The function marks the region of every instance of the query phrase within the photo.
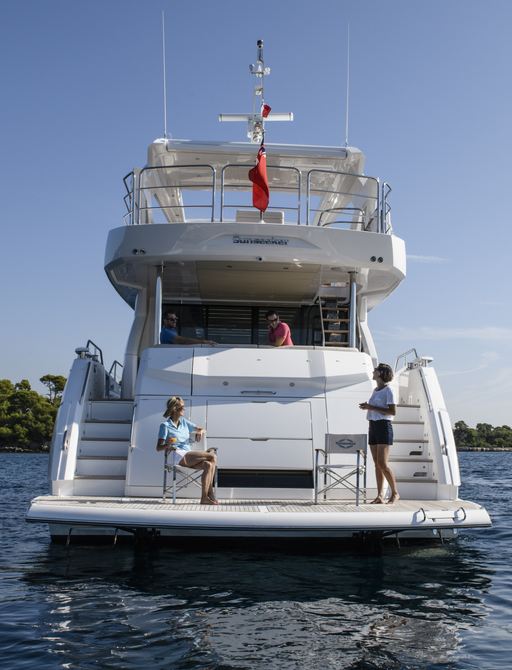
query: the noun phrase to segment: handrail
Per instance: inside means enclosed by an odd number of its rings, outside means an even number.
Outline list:
[[[79,404],[82,404],[84,396],[87,386],[89,379],[90,374],[92,367],[90,361],[87,365],[87,370],[85,376],[84,374],[84,379],[81,391],[79,402]]]
[[[267,165],[267,174],[274,170],[288,170],[297,173],[297,188],[287,187],[278,189],[280,193],[288,191],[297,191],[297,205],[294,207],[278,207],[274,208],[270,207],[267,209],[291,210],[297,212],[297,224],[300,225],[301,213],[301,171],[296,167],[284,165],[279,166],[273,165]],[[221,169],[221,179],[220,214],[219,219],[222,223],[224,219],[224,209],[237,207],[237,205],[225,205],[225,199],[226,181],[225,172],[229,169],[237,169],[241,168],[250,169],[254,168],[254,164],[246,164],[228,163]],[[249,190],[252,186],[247,175],[247,182],[246,189]],[[242,187],[234,185],[233,188],[240,188]],[[270,187],[272,185],[270,179]]]
[[[310,210],[313,211],[321,211],[317,226],[321,227],[325,227],[337,224],[355,225],[361,229],[362,229],[364,222],[362,218],[364,214],[364,209],[357,207],[335,207],[322,210]],[[361,219],[358,221],[354,221],[354,219],[348,220],[339,220],[329,221],[325,223],[322,223],[322,217],[336,211],[343,213],[344,212],[351,213],[349,212],[359,213]]]
[[[375,208],[379,213],[380,209],[380,201],[381,197],[380,190],[380,179],[366,175],[339,171],[319,168],[314,168],[307,172],[306,207],[306,225],[310,225],[310,211],[322,211],[320,210],[311,210],[310,205],[311,191],[345,195],[352,198],[364,198],[367,200],[375,200],[376,204]],[[359,178],[375,182],[376,186],[376,195],[374,196],[359,194],[351,192],[347,193],[343,193],[336,190],[316,189],[312,189],[311,184],[311,180],[314,173],[330,174],[332,175]]]
[[[117,379],[117,368],[123,368],[124,366],[119,361],[115,360],[114,360],[108,372],[108,375],[113,378],[116,383],[120,383]]]
[[[97,360],[98,352],[99,354],[99,362],[103,365],[104,363],[102,349],[91,340],[89,339],[86,344],[85,349],[89,355],[86,357],[92,358]],[[94,348],[94,352],[90,352],[89,349],[89,345],[92,345]]]
[[[385,233],[391,232],[391,224],[388,225],[388,216],[391,212],[391,208],[387,200],[388,195],[391,193],[392,189],[390,185],[386,182],[382,182],[382,206],[380,216],[381,216],[380,227],[380,232]]]
[[[213,223],[215,219],[216,170],[215,167],[209,164],[195,164],[193,165],[183,165],[161,166],[146,167],[141,170],[139,174],[139,185],[138,189],[139,197],[139,203],[137,223],[141,224],[140,217],[141,212],[147,212],[154,209],[159,210],[189,209],[196,208],[208,208],[212,211],[210,219]],[[160,170],[170,171],[175,170],[199,170],[206,169],[211,171],[211,186],[209,187],[211,192],[211,200],[210,204],[197,204],[161,205],[158,207],[148,206],[142,207],[140,203],[140,194],[146,191],[156,192],[162,189],[204,189],[205,185],[201,183],[181,183],[162,185],[143,185],[144,176],[149,173]]]
[[[404,365],[409,354],[413,353],[415,354],[415,358],[418,359],[419,357],[416,349],[415,348],[411,348],[397,357],[395,362],[394,371],[396,372],[398,368],[398,363],[403,357],[404,359]]]
[[[289,165],[267,165],[271,199],[269,210],[295,212],[297,225],[301,225],[301,219],[305,214],[305,224],[310,226],[314,214],[318,220],[318,225],[323,227],[339,223],[356,225],[358,229],[387,234],[391,232],[389,196],[392,187],[386,182],[381,183],[378,178],[362,174],[319,168],[305,170]],[[164,165],[135,169],[123,178],[125,193],[123,199],[127,214],[123,217],[131,225],[152,223],[152,211],[162,212],[167,222],[186,222],[187,211],[206,209],[210,211],[209,222],[223,221],[227,209],[252,209],[250,204],[234,204],[226,202],[227,191],[239,192],[250,193],[252,185],[245,171],[253,168],[255,164],[243,163],[227,163],[221,167],[206,163],[194,165]],[[344,212],[357,212],[362,221],[324,221],[327,218],[340,216]],[[220,203],[217,207],[217,171],[220,170]],[[208,197],[198,195],[195,201],[191,191],[207,193]],[[320,206],[313,207],[312,197],[320,198]],[[301,202],[304,183],[306,187],[305,203]],[[237,170],[236,177],[227,175],[230,170]],[[347,189],[345,181],[351,178],[351,184]],[[150,175],[156,175],[152,181]],[[165,193],[167,197],[159,196]]]

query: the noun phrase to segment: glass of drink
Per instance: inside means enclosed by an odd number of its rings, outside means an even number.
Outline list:
[[[175,437],[168,437],[166,441],[166,449],[176,449],[177,438]]]

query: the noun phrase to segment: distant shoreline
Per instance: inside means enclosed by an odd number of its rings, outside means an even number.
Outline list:
[[[35,454],[33,453],[49,454],[49,448],[33,448],[33,449],[14,447],[0,447],[0,453],[20,453]]]
[[[497,447],[482,447],[472,448],[460,447],[462,448],[457,448],[457,452],[508,452],[512,451],[512,447],[499,448]]]
[[[42,448],[26,449],[14,447],[8,448],[0,447],[0,453],[22,453],[33,454],[37,453],[44,454],[49,454],[49,448]],[[479,447],[473,448],[465,447],[457,448],[457,452],[512,452],[512,447],[499,448],[497,447]]]

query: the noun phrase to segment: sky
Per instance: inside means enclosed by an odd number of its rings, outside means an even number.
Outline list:
[[[218,123],[218,113],[251,111],[253,80],[247,69],[255,60],[257,38],[265,41],[265,62],[272,70],[265,83],[266,98],[275,111],[294,112],[295,122],[269,125],[267,142],[342,146],[345,142],[347,29],[350,25],[349,143],[366,154],[366,173],[390,182],[394,232],[406,241],[408,264],[406,281],[368,317],[381,360],[393,364],[398,355],[414,346],[421,355],[433,356],[452,421],[512,425],[511,288],[512,221],[509,206],[512,145],[512,3],[507,0],[314,0],[186,0],[0,0],[0,69],[2,100],[0,135],[1,234],[0,293],[0,378],[28,379],[36,390],[45,391],[38,379],[46,373],[68,375],[76,347],[91,339],[102,348],[107,364],[122,358],[132,313],[111,287],[102,268],[107,231],[123,224],[123,176],[145,163],[147,146],[163,133],[161,14],[165,11],[169,135],[178,139],[245,141],[243,125]]]

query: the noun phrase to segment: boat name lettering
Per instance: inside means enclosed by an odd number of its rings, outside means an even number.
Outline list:
[[[246,236],[234,235],[233,238],[233,244],[244,244],[269,245],[286,246],[289,242],[289,238],[271,237],[250,237]]]

